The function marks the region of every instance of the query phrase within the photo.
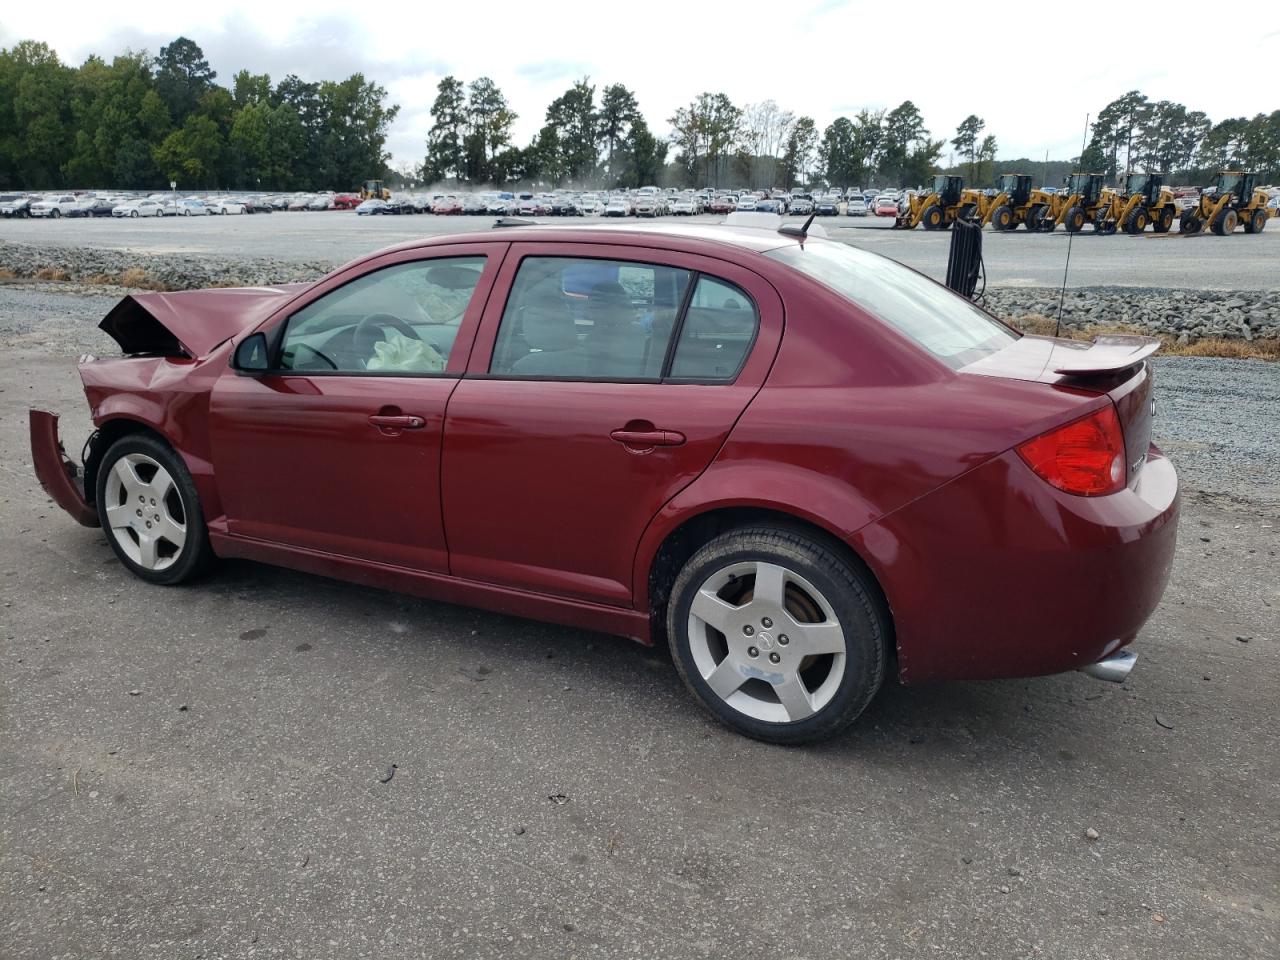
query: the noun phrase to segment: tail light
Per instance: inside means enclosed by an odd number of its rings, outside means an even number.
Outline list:
[[[1018,453],[1034,472],[1055,488],[1078,496],[1100,496],[1117,492],[1124,488],[1126,476],[1125,448],[1121,425],[1113,404],[1109,403],[1097,411],[1025,442],[1017,447]]]

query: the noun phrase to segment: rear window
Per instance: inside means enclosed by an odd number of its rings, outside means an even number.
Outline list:
[[[872,315],[889,324],[949,366],[959,368],[991,354],[1017,339],[1018,335],[948,289],[894,261],[839,243],[810,240],[803,245],[790,245],[768,252],[767,256],[787,264],[826,285]]]

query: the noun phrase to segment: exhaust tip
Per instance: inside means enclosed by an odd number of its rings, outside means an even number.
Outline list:
[[[1100,680],[1116,683],[1123,682],[1128,676],[1136,662],[1137,655],[1126,650],[1121,650],[1097,662],[1080,668],[1081,672]]]

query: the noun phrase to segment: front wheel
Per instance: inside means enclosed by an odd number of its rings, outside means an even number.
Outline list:
[[[121,562],[139,578],[158,584],[175,584],[193,577],[211,561],[212,553],[196,488],[183,461],[166,443],[148,434],[135,434],[121,438],[108,449],[98,468],[96,498],[100,521],[109,542]]]
[[[889,629],[887,611],[869,578],[822,540],[783,527],[761,526],[728,532],[703,545],[686,563],[675,581],[667,611],[667,628],[673,659],[683,680],[707,710],[720,721],[749,737],[781,744],[798,744],[828,738],[853,722],[862,713],[884,681]]]
[[[1179,229],[1182,234],[1195,234],[1200,232],[1203,226],[1202,222],[1191,209],[1182,212],[1179,223]]]
[[[1085,211],[1080,206],[1073,206],[1066,211],[1063,221],[1065,227],[1068,232],[1073,233],[1080,232],[1083,228],[1086,221]]]

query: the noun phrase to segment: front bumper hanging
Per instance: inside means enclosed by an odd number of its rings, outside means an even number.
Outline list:
[[[83,487],[83,477],[81,471],[66,455],[58,436],[58,415],[33,409],[28,412],[32,455],[36,475],[44,491],[80,524],[89,527],[99,526],[97,508],[87,501]]]

